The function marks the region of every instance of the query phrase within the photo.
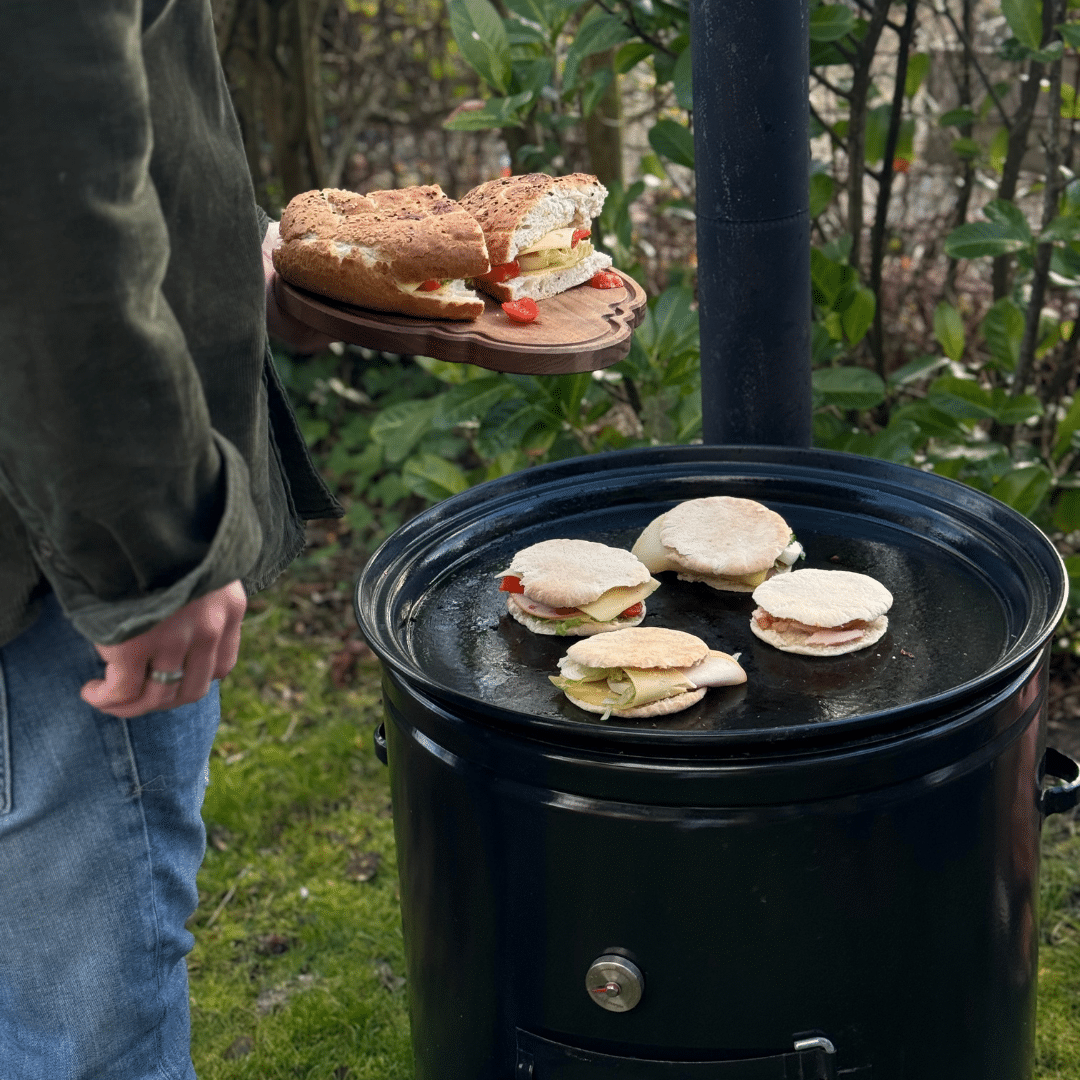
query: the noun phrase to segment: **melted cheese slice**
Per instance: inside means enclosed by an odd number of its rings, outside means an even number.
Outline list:
[[[676,569],[677,565],[670,559],[669,550],[665,548],[660,539],[660,531],[666,515],[662,515],[649,524],[634,544],[631,550],[632,554],[636,557],[649,569],[650,573],[657,573],[665,570]]]
[[[579,604],[578,608],[597,621],[606,622],[615,618],[628,608],[643,600],[658,588],[660,583],[651,577],[647,582],[636,586],[615,587],[602,594],[597,600],[587,604]]]
[[[576,230],[572,227],[553,230],[528,247],[520,250],[518,254],[522,254],[555,248],[568,248],[572,246],[573,235]]]

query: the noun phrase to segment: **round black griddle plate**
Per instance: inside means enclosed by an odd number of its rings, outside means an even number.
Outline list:
[[[1065,577],[1057,554],[1037,529],[1003,505],[958,484],[906,468],[847,455],[761,448],[673,447],[603,455],[536,469],[473,490],[439,505],[394,534],[369,562],[358,584],[357,618],[373,649],[407,681],[444,704],[500,722],[526,723],[538,734],[592,727],[598,737],[643,741],[767,742],[899,724],[906,718],[957,705],[1017,670],[1045,643],[1065,603]],[[628,549],[651,520],[681,500],[719,494],[755,498],[784,516],[807,552],[801,567],[849,570],[874,576],[895,596],[887,634],[870,648],[836,657],[809,657],[781,652],[756,638],[748,628],[754,602],[748,594],[726,593],[661,572],[661,587],[646,602],[645,625],[672,627],[698,635],[711,647],[737,655],[748,676],[742,686],[709,689],[701,703],[667,717],[635,720],[600,716],[576,708],[548,679],[574,638],[532,634],[508,615],[498,579],[518,549],[554,537],[582,538]]]

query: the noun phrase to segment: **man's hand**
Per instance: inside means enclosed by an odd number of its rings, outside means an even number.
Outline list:
[[[197,701],[207,693],[213,679],[223,678],[235,666],[239,648],[242,622],[246,607],[246,594],[240,582],[235,581],[186,605],[145,633],[117,645],[94,645],[106,665],[105,680],[91,680],[83,686],[80,697],[95,708],[121,718],[131,718]],[[161,683],[150,679],[150,671],[175,672],[183,670],[183,680]]]
[[[326,351],[335,339],[301,322],[283,310],[277,301],[274,285],[277,274],[272,261],[272,252],[279,239],[279,222],[270,221],[262,246],[262,252],[266,293],[267,327],[272,336],[299,353],[313,353]]]

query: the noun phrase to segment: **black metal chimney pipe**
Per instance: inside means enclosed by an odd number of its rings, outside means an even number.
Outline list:
[[[809,70],[808,11],[806,0],[690,0],[697,214],[698,297],[700,310],[703,441],[707,444],[760,444],[810,446],[811,432],[808,87]]]

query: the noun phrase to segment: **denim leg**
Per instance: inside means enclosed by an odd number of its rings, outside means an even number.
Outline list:
[[[206,848],[201,812],[210,750],[219,719],[218,684],[200,702],[130,720],[113,718],[86,705],[77,694],[84,681],[102,676],[104,665],[50,596],[37,623],[0,651],[0,1080],[195,1080],[189,1047],[190,1020],[185,956],[194,942],[184,925],[197,905],[196,874]]]

